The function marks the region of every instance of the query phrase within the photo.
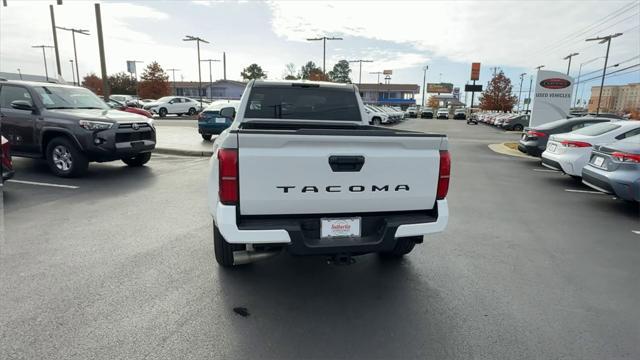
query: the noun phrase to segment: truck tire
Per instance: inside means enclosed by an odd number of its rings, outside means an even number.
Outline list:
[[[397,241],[395,247],[391,251],[379,253],[380,257],[388,259],[394,259],[400,258],[409,253],[414,249],[415,243],[421,241],[421,237],[408,237],[406,238],[399,238]]]
[[[52,172],[56,175],[62,177],[77,177],[85,174],[88,168],[88,159],[72,141],[64,137],[56,137],[47,144],[45,157]]]
[[[228,268],[234,266],[234,261],[233,252],[238,251],[245,250],[246,247],[244,245],[234,244],[230,244],[226,241],[214,222],[213,227],[214,247],[215,257],[217,262],[220,266]]]
[[[120,159],[129,166],[134,167],[140,167],[144,165],[149,161],[151,157],[151,153],[150,152],[146,153],[142,153],[132,157]]]

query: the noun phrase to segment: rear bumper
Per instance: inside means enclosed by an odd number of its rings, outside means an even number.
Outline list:
[[[297,255],[322,255],[342,253],[361,254],[374,252],[389,251],[396,245],[396,238],[420,236],[442,232],[448,223],[449,214],[447,200],[437,200],[436,209],[430,211],[361,215],[362,236],[357,238],[328,239],[320,239],[320,216],[263,217],[249,217],[238,221],[236,214],[236,207],[219,204],[215,208],[214,220],[221,233],[230,244],[282,244],[287,245],[290,252]]]
[[[587,165],[582,170],[582,181],[584,184],[604,193],[613,194],[622,199],[630,201],[640,201],[640,179],[637,174],[626,173],[622,171],[614,171],[610,172]]]
[[[568,175],[581,177],[582,169],[586,164],[588,160],[588,155],[582,154],[570,153],[566,152],[561,154],[557,154],[546,151],[542,154],[542,164],[546,167],[561,171]]]
[[[198,131],[200,134],[207,135],[219,134],[223,131],[227,129],[231,124],[213,123],[207,123],[199,122],[198,125]]]

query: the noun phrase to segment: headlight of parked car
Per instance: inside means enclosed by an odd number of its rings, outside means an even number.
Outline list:
[[[87,130],[104,130],[108,129],[112,127],[113,123],[102,122],[98,121],[80,120],[79,121],[79,125],[83,128]]]

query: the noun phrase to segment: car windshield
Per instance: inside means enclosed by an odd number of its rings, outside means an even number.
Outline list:
[[[40,98],[45,108],[50,109],[109,109],[109,106],[101,99],[92,92],[84,88],[76,87],[50,86],[34,86],[36,92]]]
[[[571,132],[572,134],[576,134],[590,136],[596,136],[601,135],[614,130],[621,126],[616,124],[610,123],[601,123],[590,126],[585,127]]]
[[[337,90],[318,87],[295,87],[273,86],[257,86],[252,89],[245,114],[245,118],[278,119],[314,120],[360,121],[360,114],[357,99],[352,89]]]

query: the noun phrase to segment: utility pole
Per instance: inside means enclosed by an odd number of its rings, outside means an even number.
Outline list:
[[[198,80],[199,85],[198,89],[200,101],[200,106],[202,109],[202,96],[201,75],[201,70],[200,49],[200,42],[204,43],[209,44],[209,42],[199,37],[189,36],[191,35],[186,35],[183,41],[196,41],[197,45],[198,66],[199,82]]]
[[[52,4],[48,7],[50,8],[50,13],[52,28],[53,38],[54,44],[55,54],[57,69],[58,76],[60,77],[62,72],[61,69],[61,65],[59,55],[58,47],[57,34],[55,22],[54,8]],[[62,4],[61,1],[57,4],[60,5]]]
[[[323,42],[323,73],[326,74],[326,40],[343,40],[343,38],[337,37],[331,37],[321,36],[323,37],[313,38],[308,38],[307,41],[318,41],[322,40]]]
[[[599,91],[598,103],[596,113],[598,117],[601,104],[602,93],[604,84],[607,66],[609,53],[610,49],[611,39],[624,35],[621,33],[612,34],[607,36],[586,39],[585,41],[597,41],[601,44],[607,42],[607,48],[605,58],[605,63],[603,69],[603,73],[601,81],[601,85]]]
[[[17,70],[19,74],[20,80],[24,79],[22,78],[21,69],[19,68],[17,68]]]
[[[376,74],[377,76],[377,82],[379,85],[379,78],[382,73],[383,75],[383,72],[378,71],[376,72],[369,72],[369,74]]]
[[[520,107],[521,98],[522,88],[523,80],[526,73],[521,73],[520,76],[520,81],[521,79],[519,91],[518,100],[517,112],[519,113]]]
[[[586,62],[580,64],[578,77],[576,83],[575,81],[576,87],[575,95],[574,106],[573,105],[574,109],[577,105],[578,92],[578,88],[580,85],[581,72],[582,66],[590,63],[599,59],[603,58],[605,57],[597,57],[595,58],[590,60]]]
[[[177,95],[177,91],[175,83],[175,71],[180,71],[180,69],[170,68],[172,69],[167,69],[167,71],[171,71],[172,73],[172,79],[173,85],[174,95]]]
[[[58,26],[56,26],[56,28],[61,30],[70,31],[72,34],[73,41],[74,55],[76,71],[76,76],[79,80],[79,76],[78,63],[76,45],[75,34],[78,33],[84,35],[90,35],[88,31],[88,30],[69,28],[62,27]]]
[[[223,52],[223,79],[225,80],[227,79],[226,74],[226,52]]]
[[[359,79],[358,86],[362,85],[361,84],[361,80],[362,64],[363,62],[367,62],[368,63],[373,62],[373,60],[367,60],[360,59],[356,60],[350,60],[347,62],[352,63],[358,62],[359,64]]]
[[[568,76],[570,71],[571,61],[572,57],[575,56],[579,55],[579,53],[572,53],[563,58],[563,60],[569,60],[568,63],[567,74]]]
[[[47,64],[46,57],[45,48],[54,48],[54,46],[44,45],[35,45],[37,46],[32,46],[32,48],[41,48],[42,50],[44,62],[45,74],[46,79],[47,83],[49,81]]]
[[[531,102],[531,94],[533,78],[533,75],[531,75],[530,78],[530,84],[528,92],[528,103],[526,104],[526,108],[525,112],[528,113],[529,109],[529,106]]]
[[[74,70],[74,60],[72,59],[69,60],[71,66],[71,70],[73,83],[74,87],[76,84],[76,78]]]
[[[424,108],[425,101],[426,75],[428,69],[428,65],[425,65],[423,68],[423,79],[422,96],[421,107]]]
[[[98,39],[99,51],[101,67],[101,73],[103,85],[103,96],[105,100],[109,100],[110,91],[107,73],[105,55],[103,36],[102,28],[101,11],[100,4],[95,2],[94,7],[95,5],[96,22]],[[77,61],[76,64],[77,67]]]
[[[205,59],[200,61],[204,62],[208,62],[209,64],[210,81],[209,94],[209,99],[212,100],[212,62],[220,62],[220,60],[216,59]]]
[[[541,68],[545,67],[545,65],[541,65],[534,68],[539,71]]]

